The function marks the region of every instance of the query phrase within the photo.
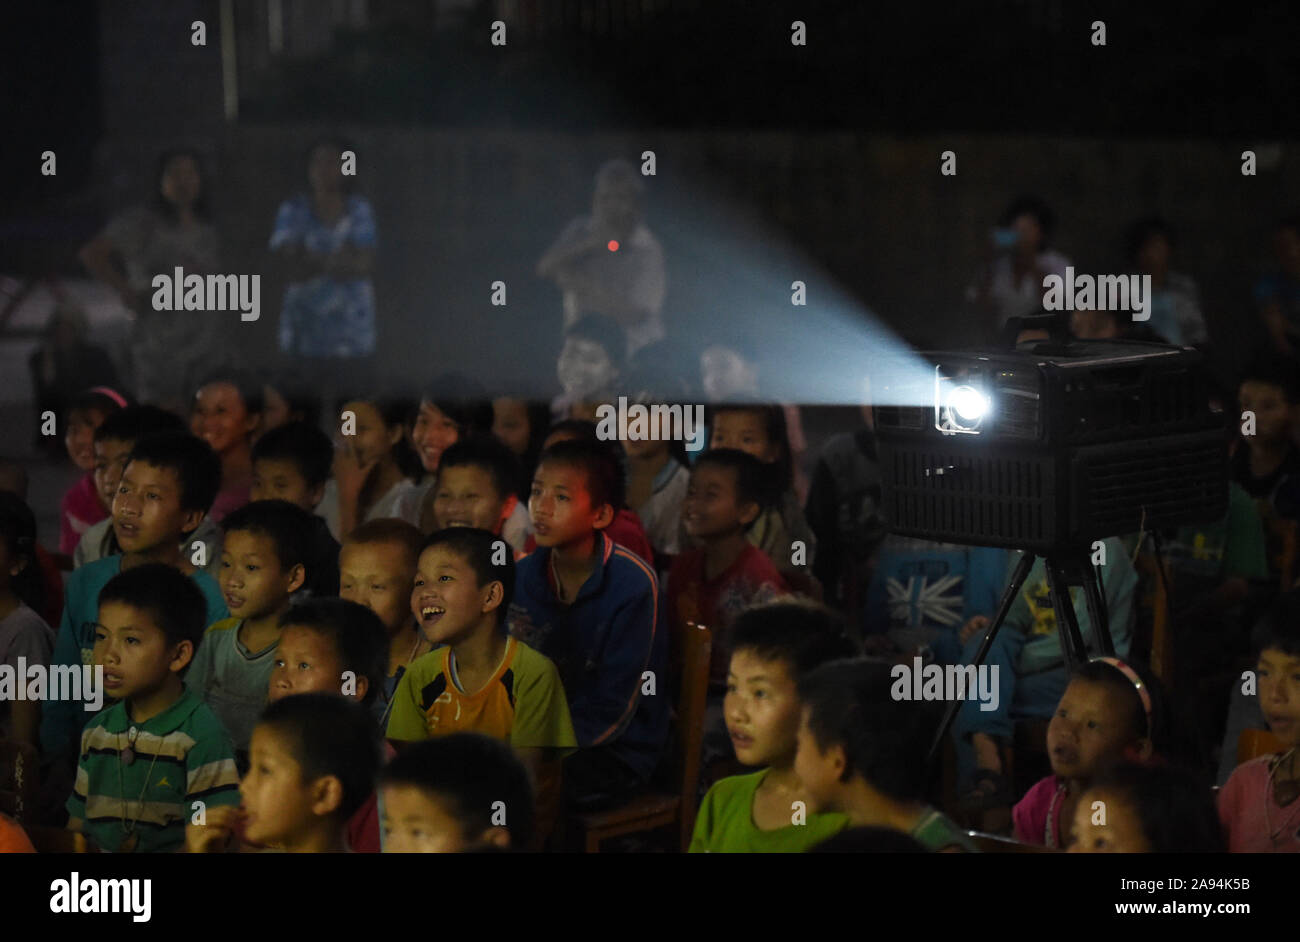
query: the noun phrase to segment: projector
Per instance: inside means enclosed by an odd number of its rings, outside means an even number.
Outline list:
[[[1226,514],[1228,471],[1221,416],[1209,407],[1209,375],[1202,355],[1194,349],[1131,341],[1078,341],[993,353],[921,353],[933,370],[894,372],[875,385],[875,410],[886,514],[893,533],[939,541],[1023,549],[1043,556],[1076,551],[1106,537],[1221,519]]]

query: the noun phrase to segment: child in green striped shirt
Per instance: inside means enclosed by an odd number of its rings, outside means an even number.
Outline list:
[[[238,780],[232,747],[218,719],[180,679],[204,630],[206,600],[194,582],[172,566],[150,562],[113,577],[100,593],[92,663],[103,670],[103,688],[119,701],[90,722],[82,733],[75,787],[67,803],[70,830],[81,831],[103,850],[123,852],[164,852],[177,850],[184,842],[186,821],[204,816],[208,808],[239,803]]]

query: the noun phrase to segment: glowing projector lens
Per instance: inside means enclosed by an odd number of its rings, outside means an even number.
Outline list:
[[[960,386],[953,390],[948,399],[949,408],[962,422],[971,423],[977,421],[985,415],[988,410],[989,404],[988,398],[977,390],[969,386]]]

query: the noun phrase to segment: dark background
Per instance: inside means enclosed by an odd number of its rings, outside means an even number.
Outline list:
[[[417,381],[453,364],[551,393],[559,329],[559,292],[533,275],[535,261],[571,216],[589,209],[593,172],[609,157],[656,151],[659,173],[648,181],[647,219],[667,253],[669,330],[753,331],[775,347],[818,330],[817,307],[834,289],[857,318],[869,309],[904,338],[931,347],[980,338],[961,299],[1002,206],[1021,191],[1041,194],[1058,213],[1057,245],[1083,272],[1120,271],[1123,227],[1137,215],[1160,212],[1177,228],[1174,269],[1192,275],[1201,288],[1217,368],[1229,377],[1259,337],[1249,287],[1269,260],[1268,227],[1299,204],[1296,147],[1296,32],[1286,4],[1143,4],[1018,0],[978,3],[740,3],[727,0],[505,0],[451,5],[405,0],[282,0],[279,48],[271,37],[272,0],[232,0],[236,113],[225,114],[220,0],[71,3],[6,3],[0,13],[5,144],[0,151],[0,272],[22,278],[83,276],[74,252],[109,216],[147,194],[157,151],[176,143],[196,144],[208,155],[226,271],[260,273],[276,205],[303,185],[303,148],[316,133],[339,130],[356,141],[362,190],[374,202],[381,241],[377,275],[382,357],[393,373]],[[238,327],[240,344],[254,363],[273,342],[280,287],[263,277],[263,320]],[[810,285],[809,310],[791,314],[788,283],[798,277]],[[500,16],[510,23],[506,47],[491,47],[489,23]],[[507,309],[488,304],[490,282],[509,285]],[[57,151],[58,177],[41,177],[39,154]],[[958,176],[939,176],[939,153],[958,154]],[[1240,152],[1259,153],[1258,176],[1240,175]],[[791,20],[807,23],[808,46],[790,46]],[[191,21],[207,23],[207,47],[190,45]],[[1107,46],[1090,43],[1092,20],[1106,21]]]

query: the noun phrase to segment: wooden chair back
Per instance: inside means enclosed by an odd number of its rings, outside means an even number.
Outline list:
[[[672,778],[662,786],[665,791],[640,794],[611,809],[577,814],[570,818],[568,830],[577,832],[587,853],[599,852],[602,842],[615,837],[654,832],[674,828],[676,840],[685,851],[693,833],[712,648],[712,638],[708,627],[688,622],[678,634],[680,667],[672,672],[680,679],[676,704],[676,741],[670,769]]]
[[[688,847],[693,831],[696,808],[696,793],[699,783],[702,745],[712,652],[712,633],[707,626],[688,622],[682,640],[682,656],[683,660],[677,706],[679,762],[676,785],[681,798],[681,838],[683,851]]]
[[[1242,731],[1239,737],[1237,747],[1237,765],[1241,764],[1257,757],[1283,751],[1283,745],[1282,741],[1268,730],[1248,729]]]
[[[1152,670],[1168,691],[1173,684],[1174,656],[1166,578],[1162,578],[1155,555],[1151,553],[1140,553],[1135,564],[1140,580],[1139,604],[1144,617],[1144,631],[1138,653],[1145,653]]]

